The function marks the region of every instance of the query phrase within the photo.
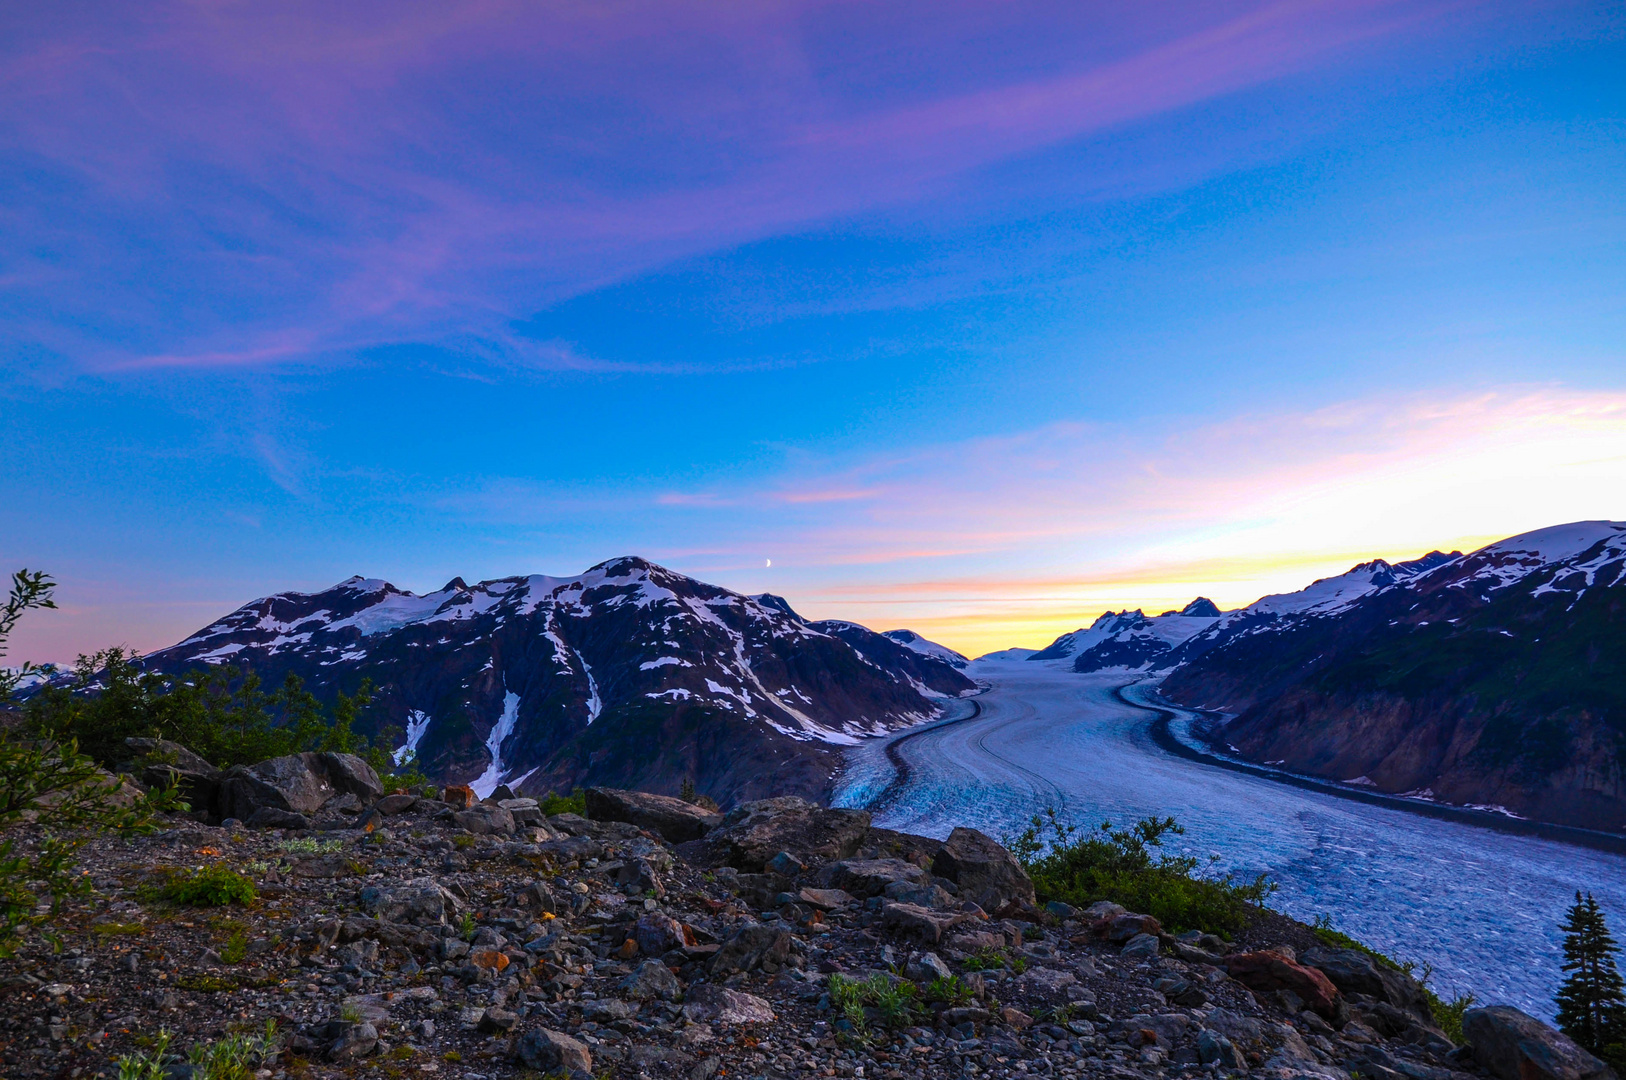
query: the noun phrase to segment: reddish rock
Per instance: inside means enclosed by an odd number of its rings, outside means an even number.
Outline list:
[[[1322,971],[1301,965],[1279,952],[1266,950],[1257,952],[1234,954],[1225,959],[1226,968],[1231,977],[1250,989],[1260,991],[1290,990],[1303,1000],[1307,1007],[1325,1019],[1338,1020],[1347,1014],[1342,995]]]
[[[473,789],[466,785],[448,785],[444,788],[441,800],[450,805],[455,809],[465,810],[474,805],[477,799]]]

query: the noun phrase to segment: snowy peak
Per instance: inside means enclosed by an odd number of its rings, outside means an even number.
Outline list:
[[[410,751],[432,777],[494,787],[500,783],[572,784],[597,777],[627,785],[633,778],[602,771],[614,767],[678,768],[658,750],[665,731],[695,754],[695,725],[728,728],[730,736],[706,745],[739,747],[743,756],[799,744],[844,745],[933,717],[938,700],[975,689],[940,646],[912,648],[853,624],[806,624],[778,597],[755,598],[705,583],[634,556],[622,556],[570,577],[518,576],[469,584],[459,577],[423,596],[375,579],[353,577],[319,593],[283,593],[252,602],[145,661],[153,669],[179,673],[203,665],[227,664],[254,671],[268,683],[294,673],[321,698],[352,691],[366,677],[379,689],[371,720],[375,729],[394,729],[390,744],[402,755]],[[605,740],[622,748],[605,758]]]
[[[925,638],[908,629],[898,629],[884,632],[883,636],[917,653],[942,661],[957,669],[964,669],[970,660],[962,654]]]
[[[1177,645],[1212,625],[1218,615],[1218,608],[1205,598],[1198,598],[1179,611],[1171,611],[1150,618],[1140,609],[1104,612],[1089,627],[1060,636],[1047,648],[1028,656],[1029,660],[1071,660],[1076,671],[1093,671],[1109,668],[1143,670],[1152,666]],[[1198,614],[1213,609],[1214,616]]]

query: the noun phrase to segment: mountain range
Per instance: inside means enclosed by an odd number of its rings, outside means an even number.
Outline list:
[[[205,665],[232,664],[274,684],[292,672],[318,697],[329,700],[371,679],[375,698],[358,728],[387,735],[400,761],[410,752],[423,772],[439,782],[467,782],[483,797],[500,785],[531,794],[595,784],[675,793],[685,779],[723,804],[766,795],[826,795],[843,746],[937,716],[943,700],[976,691],[962,671],[966,658],[902,630],[886,636],[849,622],[804,621],[781,597],[734,594],[632,556],[604,562],[575,577],[524,576],[467,584],[459,577],[436,592],[416,596],[381,580],[354,577],[321,592],[276,594],[251,602],[179,643],[143,659],[152,670],[180,673]]]
[[[1387,793],[1490,809],[1589,829],[1626,830],[1626,522],[1587,521],[1548,528],[1503,540],[1468,554],[1432,552],[1408,563],[1373,560],[1295,593],[1268,596],[1232,613],[1189,608],[1149,618],[1139,611],[1103,614],[1091,627],[1062,636],[1031,659],[1071,660],[1074,670],[1144,672],[1170,701],[1213,715],[1207,734],[1224,749],[1250,759]]]

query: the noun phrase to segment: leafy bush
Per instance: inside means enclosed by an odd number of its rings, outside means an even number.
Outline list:
[[[1081,908],[1102,900],[1118,903],[1135,912],[1155,916],[1169,931],[1200,930],[1230,936],[1247,925],[1251,905],[1261,904],[1277,887],[1262,874],[1251,883],[1239,883],[1230,875],[1207,877],[1199,875],[1200,859],[1161,852],[1164,837],[1185,832],[1173,818],[1146,818],[1129,829],[1114,829],[1105,822],[1093,833],[1060,822],[1053,808],[1043,817],[1035,814],[1030,827],[1007,844],[1032,878],[1041,904],[1055,899]],[[1048,832],[1048,844],[1040,838]]]
[[[279,1046],[275,1022],[268,1020],[263,1034],[254,1036],[237,1033],[211,1043],[198,1043],[192,1047],[187,1060],[193,1080],[245,1080],[254,1075],[256,1067],[269,1061],[278,1052]],[[182,1063],[177,1056],[168,1053],[173,1034],[162,1029],[148,1050],[117,1059],[118,1080],[160,1080]]]
[[[835,972],[829,977],[828,990],[833,1008],[844,1016],[860,1036],[865,1033],[871,1016],[884,1026],[896,1028],[907,1026],[915,1017],[918,1009],[917,990],[914,984],[906,980],[895,980],[879,973],[863,981],[849,979]]]
[[[962,981],[959,976],[951,976],[947,978],[938,977],[929,984],[924,995],[928,1001],[942,1001],[951,1006],[963,1005],[972,999],[972,992]]]
[[[185,808],[171,789],[133,798],[118,780],[108,776],[74,746],[24,740],[0,732],[0,834],[6,837],[0,841],[0,959],[13,953],[27,927],[41,924],[60,913],[67,900],[90,892],[90,878],[76,871],[78,850],[96,833],[111,831],[129,833],[151,832],[158,813]],[[37,831],[27,839],[16,826],[32,823]],[[51,901],[48,912],[37,911],[42,895]]]
[[[561,796],[551,792],[539,801],[539,806],[542,813],[549,816],[562,813],[585,814],[585,794],[579,786],[568,796]]]
[[[256,897],[256,891],[251,880],[222,863],[212,863],[198,869],[182,871],[173,875],[158,890],[159,898],[183,906],[204,907],[252,903]]]

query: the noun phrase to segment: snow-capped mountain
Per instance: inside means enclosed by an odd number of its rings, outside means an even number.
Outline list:
[[[369,726],[394,729],[398,756],[412,751],[424,772],[439,780],[468,782],[483,795],[500,784],[535,792],[594,782],[675,791],[685,778],[720,801],[795,790],[820,795],[836,762],[830,750],[935,716],[939,699],[974,690],[974,685],[948,663],[851,624],[808,624],[779,597],[752,598],[700,582],[635,557],[601,563],[578,577],[512,577],[469,585],[457,578],[437,592],[417,596],[380,580],[355,577],[320,593],[283,593],[252,602],[145,662],[156,670],[179,672],[204,664],[229,664],[254,671],[270,684],[295,673],[321,698],[352,691],[367,677],[376,685]]]
[[[1112,669],[1143,670],[1159,666],[1175,647],[1214,625],[1221,614],[1211,600],[1199,597],[1182,609],[1148,617],[1139,609],[1103,613],[1091,626],[1059,636],[1050,646],[1029,656],[1029,660],[1073,660],[1073,670],[1084,672]]]
[[[883,636],[920,654],[938,659],[958,669],[964,669],[970,660],[962,654],[925,638],[908,629],[899,629],[883,632]]]
[[[1626,522],[1588,520],[1505,539],[1467,555],[1434,553],[1406,564],[1369,563],[1285,597],[1269,597],[1222,618],[1169,654],[1163,691],[1172,700],[1230,715],[1218,737],[1255,760],[1280,761],[1293,769],[1388,791],[1471,805],[1495,805],[1530,817],[1593,828],[1626,829]]]

